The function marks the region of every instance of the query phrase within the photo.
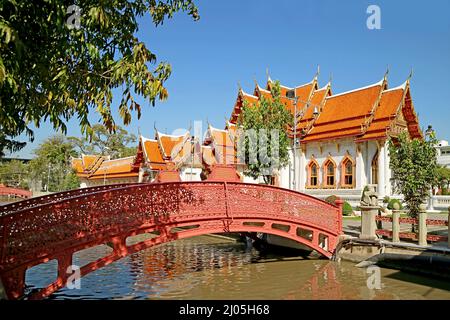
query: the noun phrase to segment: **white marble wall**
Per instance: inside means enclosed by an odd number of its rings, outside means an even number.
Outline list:
[[[360,194],[365,186],[373,183],[372,170],[372,160],[379,149],[378,160],[379,165],[378,172],[378,183],[376,187],[381,197],[388,195],[392,195],[392,189],[390,181],[391,176],[391,172],[389,168],[389,155],[387,151],[387,143],[383,143],[378,145],[376,141],[368,141],[356,144],[353,139],[342,139],[334,141],[310,143],[299,147],[296,154],[296,179],[297,191],[313,194],[318,193],[325,194],[345,195],[349,192],[353,194]],[[341,181],[341,163],[348,154],[355,162],[355,188],[350,190],[348,189],[307,189],[308,169],[309,161],[313,158],[317,161],[320,167],[319,176],[319,183],[322,183],[324,177],[323,164],[331,157],[337,165],[335,178],[338,185]],[[290,149],[290,161],[289,165],[280,170],[280,187],[292,189],[293,183],[292,179],[294,174],[293,165],[293,153]]]
[[[180,177],[182,181],[201,181],[201,175],[202,169],[200,168],[193,168],[191,169],[190,167],[182,167],[180,171]],[[192,174],[191,175],[191,171],[192,169]]]

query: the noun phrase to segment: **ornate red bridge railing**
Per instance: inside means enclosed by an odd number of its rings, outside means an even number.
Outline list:
[[[332,256],[342,231],[342,204],[338,207],[301,193],[269,186],[234,182],[207,181],[203,182],[177,182],[131,185],[107,186],[96,189],[69,192],[33,201],[27,205],[17,204],[0,207],[0,276],[9,298],[13,299],[24,297],[25,273],[27,269],[54,259],[58,260],[58,277],[52,284],[36,293],[29,298],[42,298],[65,286],[68,278],[67,270],[72,264],[72,257],[75,252],[91,247],[108,243],[114,248],[111,254],[81,267],[82,276],[125,256],[164,242],[203,234],[225,232],[264,232],[289,238],[304,244],[327,257]],[[144,233],[151,234],[152,238],[130,245],[128,238]]]

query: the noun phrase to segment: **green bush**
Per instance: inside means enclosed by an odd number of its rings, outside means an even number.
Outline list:
[[[391,200],[389,196],[385,196],[383,200],[383,203],[388,204]]]
[[[353,210],[352,206],[347,202],[344,202],[343,209],[343,215],[345,216],[349,216],[353,214]]]
[[[343,205],[343,215],[345,216],[349,216],[353,214],[353,209],[351,205],[347,202],[345,201]],[[336,200],[339,198],[333,194],[325,199],[326,202],[331,204],[336,205]]]
[[[391,199],[388,204],[387,208],[390,210],[401,210],[403,207],[401,202],[397,199]],[[394,205],[397,204],[399,205],[395,208]]]

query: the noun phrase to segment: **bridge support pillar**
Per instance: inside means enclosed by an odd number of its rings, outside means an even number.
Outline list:
[[[7,299],[15,300],[20,298],[24,296],[25,282],[25,276],[26,268],[19,268],[12,271],[6,272],[8,273],[3,273],[0,279],[1,285]],[[1,298],[3,298],[3,294],[1,294]]]
[[[116,255],[121,256],[125,256],[127,255],[126,238],[124,237],[113,237],[111,240],[113,246],[113,250]]]
[[[67,285],[66,284],[71,271],[69,267],[73,266],[72,265],[73,258],[72,257],[72,252],[65,254],[57,258],[58,262],[58,277],[57,281],[63,286]]]
[[[377,226],[376,225],[376,216],[378,212],[379,207],[373,206],[361,206],[361,232],[359,238],[362,239],[370,240],[374,240],[377,238],[376,233]]]

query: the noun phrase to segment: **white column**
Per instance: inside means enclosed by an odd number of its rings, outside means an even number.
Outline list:
[[[304,192],[306,188],[306,182],[307,176],[306,178],[307,173],[306,168],[306,157],[305,152],[304,152],[302,147],[300,147],[299,150],[299,163],[298,180],[299,192]]]
[[[378,161],[378,190],[379,198],[382,199],[386,196],[385,189],[385,146],[384,144],[379,148]]]
[[[390,159],[387,141],[385,144],[385,195],[392,196],[392,192],[391,175],[390,163]]]
[[[357,146],[356,149],[356,169],[355,167],[356,172],[355,176],[356,180],[356,189],[360,190],[363,189],[366,184],[367,184],[365,172],[365,165],[361,149],[361,146]]]
[[[139,170],[138,181],[138,183],[142,183],[143,182],[144,174],[145,172],[143,167],[142,166]]]
[[[367,140],[365,143],[365,170],[366,180],[366,184],[370,184],[372,183],[371,178],[371,174],[372,168],[371,166],[372,162],[372,158],[370,157],[369,148],[369,143]]]

